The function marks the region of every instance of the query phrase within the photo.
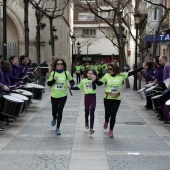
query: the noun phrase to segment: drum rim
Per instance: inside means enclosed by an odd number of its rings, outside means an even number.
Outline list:
[[[17,99],[13,97],[15,96],[5,95],[3,95],[3,98],[5,98],[5,99],[16,103],[24,103],[24,101],[22,99],[18,98],[16,98],[20,100],[21,101],[12,100],[11,98],[11,100],[8,98],[6,98],[4,97],[11,97],[15,99]]]
[[[162,95],[157,95],[152,97],[151,99],[156,99],[156,97],[161,97],[163,95],[161,94]]]

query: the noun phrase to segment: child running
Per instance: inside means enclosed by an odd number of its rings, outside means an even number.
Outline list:
[[[96,74],[94,70],[89,68],[85,71],[84,76],[84,77],[78,86],[79,87],[74,87],[70,88],[73,90],[78,90],[83,89],[85,95],[84,99],[85,111],[85,128],[88,129],[89,129],[89,120],[88,118],[90,113],[90,127],[89,134],[93,134],[96,132],[93,130],[94,122],[94,114],[96,106],[96,86],[95,79],[92,79],[93,74],[94,75],[96,76]]]

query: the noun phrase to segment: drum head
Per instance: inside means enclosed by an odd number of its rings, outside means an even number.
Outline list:
[[[166,101],[165,105],[168,106],[170,106],[170,100]]]
[[[139,90],[137,91],[140,92],[145,90],[145,88],[143,88]]]
[[[146,92],[149,92],[156,88],[156,86],[153,86],[147,89],[146,88]]]
[[[22,99],[14,97],[15,96],[5,95],[4,94],[3,98],[10,101],[17,103],[23,103],[24,101]]]
[[[40,85],[32,83],[27,83],[28,86],[39,89],[44,89],[44,87]]]
[[[148,88],[154,85],[156,83],[154,82],[152,83],[150,83],[145,86],[147,88]]]
[[[24,101],[28,101],[28,98],[26,96],[19,94],[15,93],[11,93],[10,95],[17,98],[22,99]]]
[[[17,90],[13,90],[13,92],[19,93],[25,96],[32,96],[34,95],[30,92],[26,90],[20,89],[15,89]]]
[[[162,95],[157,95],[151,98],[152,99],[156,99],[161,97],[163,95],[161,94]]]

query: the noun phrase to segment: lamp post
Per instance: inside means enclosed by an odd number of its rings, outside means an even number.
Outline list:
[[[72,61],[71,74],[73,78],[73,74],[74,66],[73,68],[74,61],[74,57],[73,52],[74,48],[74,44],[76,40],[76,38],[74,34],[71,36],[72,46]]]
[[[6,4],[7,0],[3,0],[3,56],[6,61],[7,57],[7,29],[6,14]]]
[[[140,24],[140,22],[141,16],[139,12],[137,12],[139,11],[135,12],[134,16],[136,31],[136,38],[135,53],[135,59],[134,70],[138,69],[137,68],[137,48],[138,34],[138,28]],[[135,74],[134,77],[134,81],[133,90],[137,90],[137,74]]]
[[[80,50],[80,43],[78,41],[77,46],[77,56],[79,60]]]
[[[87,46],[87,61],[88,59],[88,52],[89,46],[93,43],[88,43]]]
[[[52,42],[53,40],[52,47],[52,55],[55,56],[55,40],[59,39],[58,38],[57,34],[56,36],[57,29],[55,27],[54,25],[52,29],[53,35]]]

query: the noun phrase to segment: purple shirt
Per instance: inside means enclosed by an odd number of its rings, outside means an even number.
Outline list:
[[[28,71],[28,67],[25,65],[21,63],[19,66],[19,75],[22,77],[26,75],[27,75]]]
[[[160,66],[156,68],[155,73],[155,78],[157,81],[158,85],[161,85],[159,86],[163,85],[163,73],[164,67],[162,66]]]
[[[9,74],[9,78],[12,86],[13,85],[14,85],[18,83],[20,79],[19,76],[19,70],[17,66],[12,64],[11,63],[11,67],[12,69]]]
[[[4,81],[3,78],[3,74],[1,68],[0,69],[0,83],[4,84],[3,83]],[[0,94],[2,94],[3,90],[2,86],[1,88],[0,86]]]
[[[170,64],[168,64],[168,65],[164,67],[163,76],[163,80],[165,80],[170,77]]]
[[[154,80],[152,77],[154,77],[154,71],[151,69],[150,69],[146,71],[145,77],[146,83],[147,83]]]
[[[9,87],[10,85],[11,87],[11,83],[9,77],[9,73],[7,73],[3,71],[2,72],[3,74],[4,84]]]

